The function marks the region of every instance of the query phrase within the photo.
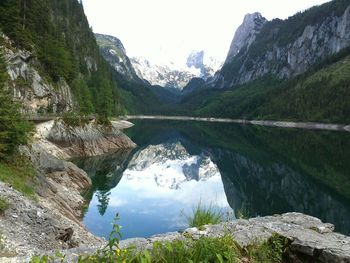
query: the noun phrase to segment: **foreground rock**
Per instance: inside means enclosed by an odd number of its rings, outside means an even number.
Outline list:
[[[187,238],[197,239],[203,236],[218,237],[228,233],[243,247],[248,245],[258,240],[262,241],[266,240],[276,233],[289,239],[291,243],[290,247],[292,252],[291,258],[292,262],[299,262],[298,259],[303,259],[307,262],[322,262],[326,263],[337,262],[350,262],[350,237],[334,232],[334,225],[327,223],[322,223],[319,219],[299,213],[288,213],[281,215],[270,216],[248,219],[250,220],[238,220],[217,225],[207,225],[203,231],[196,228],[191,228],[186,230],[182,233],[170,233],[154,236],[148,239],[141,238],[132,240],[126,240],[121,242],[121,247],[126,247],[133,244],[140,248],[150,248],[152,244],[157,241],[161,242]]]
[[[121,132],[121,129],[129,127],[133,124],[123,121],[111,122],[111,126],[105,126],[97,123],[97,121],[93,120],[84,125],[74,127],[67,125],[63,120],[59,120],[54,123],[48,135],[48,140],[52,142],[62,149],[62,151],[71,157],[92,156],[96,156],[108,153],[111,153],[121,149],[128,149],[136,147],[136,146],[126,135]]]
[[[21,256],[31,257],[33,255],[39,253],[44,250],[62,249],[76,246],[91,245],[101,245],[103,241],[89,233],[79,222],[76,222],[61,214],[59,209],[52,209],[48,206],[42,203],[41,196],[38,201],[34,201],[27,198],[7,184],[0,182],[0,196],[8,201],[10,206],[0,218],[0,229],[3,240],[3,244],[4,248],[0,249],[0,262],[17,262],[16,257]],[[63,242],[55,238],[69,226],[74,230],[73,238],[68,242]]]
[[[215,225],[206,225],[203,231],[196,228],[190,228],[181,233],[179,232],[174,232],[153,236],[149,238],[136,238],[124,240],[120,243],[121,248],[126,248],[134,245],[138,249],[151,249],[154,242],[166,242],[176,240],[184,240],[188,238],[195,240],[203,236],[210,237],[218,237],[227,234],[231,235],[242,247],[244,247],[257,241],[265,241],[276,233],[290,240],[290,245],[291,253],[289,254],[290,262],[309,262],[332,263],[343,263],[350,262],[350,237],[333,232],[334,228],[333,224],[322,223],[319,219],[299,213],[285,213],[287,214],[248,219],[250,220],[238,220],[226,223]],[[99,248],[90,246],[92,247],[84,247],[63,251],[65,258],[65,262],[77,262],[78,255],[88,255],[93,253]],[[17,262],[26,262],[27,258],[17,258]],[[55,252],[48,252],[49,255]]]
[[[13,189],[10,185],[0,182],[0,196],[8,201],[10,206],[3,215],[0,215],[0,239],[4,239],[0,244],[0,262],[17,262],[19,256],[25,256],[27,263],[32,255],[39,254],[49,250],[59,250],[76,247],[78,249],[82,247],[101,247],[104,241],[88,232],[81,222],[85,201],[81,194],[91,186],[91,181],[87,174],[72,163],[66,160],[74,156],[96,155],[122,148],[132,147],[136,145],[119,130],[130,127],[130,123],[125,121],[113,122],[113,126],[105,129],[100,125],[95,125],[92,121],[84,128],[71,128],[64,126],[59,122],[51,121],[37,125],[37,131],[30,146],[21,147],[21,152],[30,158],[37,173],[36,184],[37,200],[32,200]],[[60,142],[65,142],[65,147],[51,142],[47,139],[49,135],[54,136],[56,133]],[[71,229],[72,237],[62,241],[58,237],[64,233],[66,229]]]

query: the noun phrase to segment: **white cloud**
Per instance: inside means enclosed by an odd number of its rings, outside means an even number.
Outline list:
[[[155,62],[173,61],[179,63],[185,59],[191,50],[205,50],[208,54],[221,60],[225,59],[228,50],[235,31],[242,21],[245,14],[259,11],[268,19],[277,18],[285,18],[314,5],[328,2],[328,0],[248,0],[242,1],[226,0],[112,0],[83,0],[85,11],[91,25],[95,32],[113,35],[121,39],[124,44],[129,56],[143,56]]]

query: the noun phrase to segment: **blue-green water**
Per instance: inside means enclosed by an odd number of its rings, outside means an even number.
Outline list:
[[[76,160],[77,164],[87,172],[92,179],[93,185],[86,195],[89,205],[84,217],[83,222],[90,231],[99,236],[108,237],[115,214],[119,212],[123,238],[136,237],[147,237],[154,234],[179,230],[186,227],[186,217],[199,202],[225,212],[231,212],[230,217],[234,218],[236,213],[242,210],[251,217],[277,214],[294,211],[305,213],[334,224],[338,232],[350,234],[350,134],[343,132],[331,132],[246,126],[228,124],[165,121],[135,121],[135,126],[125,131],[138,146],[135,150],[101,157]]]

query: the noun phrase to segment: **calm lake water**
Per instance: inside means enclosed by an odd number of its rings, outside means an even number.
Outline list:
[[[113,218],[119,213],[123,239],[133,237],[146,237],[159,233],[178,230],[186,228],[186,217],[198,203],[229,213],[232,219],[239,210],[252,217],[277,214],[294,211],[306,213],[335,224],[337,232],[350,234],[350,133],[301,130],[245,126],[230,124],[146,120],[148,121],[134,121],[135,126],[125,131],[138,146],[135,150],[96,158],[87,158],[74,161],[91,176],[93,186],[86,194],[89,205],[85,213],[83,221],[87,228],[94,234],[108,238]]]

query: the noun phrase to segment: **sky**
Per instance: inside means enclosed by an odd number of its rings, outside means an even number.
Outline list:
[[[232,0],[83,0],[84,9],[90,24],[94,32],[112,35],[120,39],[124,45],[128,56],[142,56],[155,63],[167,63],[172,62],[178,65],[185,62],[190,52],[204,50],[207,56],[211,56],[221,61],[225,60],[233,37],[236,30],[242,22],[244,17],[248,13],[259,12],[269,20],[276,18],[283,19],[312,6],[327,2],[330,0],[246,0],[242,1]]]

